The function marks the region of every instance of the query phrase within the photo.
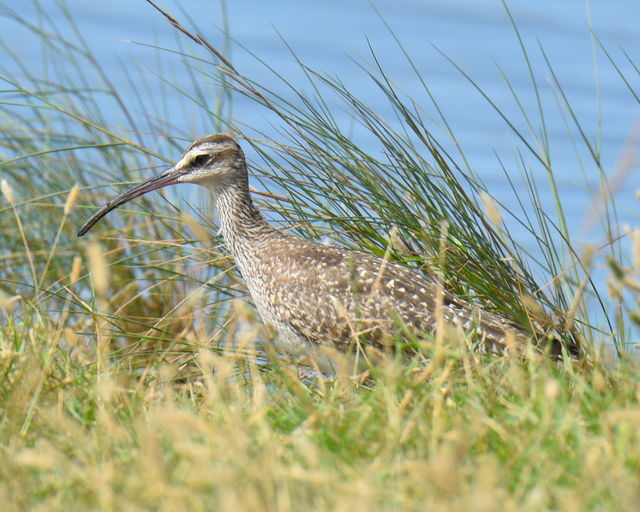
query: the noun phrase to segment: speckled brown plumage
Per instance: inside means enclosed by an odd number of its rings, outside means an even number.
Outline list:
[[[436,323],[436,294],[439,287],[435,278],[372,255],[335,246],[319,244],[275,229],[266,222],[251,200],[245,157],[239,145],[228,135],[213,135],[195,141],[171,170],[136,187],[109,202],[90,219],[80,231],[81,236],[110,210],[148,191],[176,183],[197,183],[208,187],[215,198],[220,220],[220,231],[246,283],[258,311],[264,322],[273,325],[286,345],[291,347],[329,345],[344,349],[357,339],[379,346],[397,328],[399,320],[414,330],[434,333]],[[445,293],[443,297],[442,315],[445,322],[468,336],[486,350],[498,349],[506,344],[507,333],[512,332],[512,340],[522,340],[526,336],[517,326],[505,319]]]

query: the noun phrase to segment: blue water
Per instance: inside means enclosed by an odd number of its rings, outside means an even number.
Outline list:
[[[612,177],[619,171],[621,158],[632,154],[633,164],[615,192],[622,223],[638,225],[636,191],[640,186],[638,159],[640,106],[601,51],[594,51],[589,24],[639,92],[640,78],[627,61],[621,49],[640,65],[640,1],[632,0],[586,3],[582,0],[512,0],[508,3],[526,44],[542,95],[553,160],[570,229],[580,243],[604,241],[597,223],[587,221],[593,200],[585,186],[597,188],[599,181],[596,169],[571,125],[566,110],[558,108],[554,85],[538,45],[543,46],[574,112],[589,138],[595,141],[601,131],[601,151],[605,172]],[[379,0],[374,4],[403,43],[439,103],[472,168],[505,205],[514,205],[498,160],[498,156],[518,181],[515,151],[522,146],[504,122],[461,74],[433,46],[437,47],[474,79],[516,125],[527,133],[523,118],[496,66],[503,70],[534,121],[536,105],[526,65],[506,12],[499,0]],[[434,112],[424,90],[374,9],[364,0],[286,1],[229,0],[229,28],[233,38],[276,68],[302,91],[310,90],[280,34],[308,66],[339,77],[386,118],[392,113],[355,61],[371,62],[367,39],[390,78],[424,107]],[[157,52],[129,42],[134,41],[176,48],[176,35],[163,18],[142,0],[112,0],[108,2],[67,1],[75,21],[118,89],[128,87],[124,69],[162,69],[171,81],[180,82],[181,69],[170,55],[160,64]],[[175,3],[163,2],[164,6],[183,20],[185,14],[196,19],[201,31],[211,40],[222,42],[218,29],[223,25],[220,5],[210,0],[187,0]],[[36,40],[13,22],[0,18],[0,31],[4,42],[15,49],[33,72],[46,67]],[[213,131],[212,123],[183,101],[179,94],[163,91],[168,100],[167,111],[184,117],[185,130],[195,136]],[[276,134],[270,123],[278,122],[254,104],[237,97],[233,111],[235,121]],[[280,91],[283,86],[238,45],[232,46],[232,61],[240,71]],[[552,208],[549,187],[531,155],[525,153],[525,162],[538,174],[544,201]],[[12,3],[4,3],[27,17],[34,15],[29,2],[17,7]],[[336,112],[336,118],[347,127],[350,119],[347,113]],[[160,82],[147,72],[151,95]],[[58,20],[60,13],[52,7],[45,10]]]

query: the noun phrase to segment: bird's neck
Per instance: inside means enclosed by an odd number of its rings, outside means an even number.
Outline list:
[[[218,211],[220,224],[220,231],[229,249],[236,258],[258,242],[272,236],[276,231],[267,223],[258,209],[254,205],[249,190],[248,183],[244,181],[228,185],[214,194]]]

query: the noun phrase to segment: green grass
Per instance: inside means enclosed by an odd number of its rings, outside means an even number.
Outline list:
[[[21,73],[0,72],[4,82],[0,96],[1,197],[0,204],[0,437],[0,494],[4,509],[27,510],[428,510],[634,510],[640,502],[640,391],[633,342],[640,316],[640,239],[632,232],[633,258],[622,257],[627,233],[618,223],[612,194],[598,195],[605,243],[590,254],[579,254],[567,228],[549,150],[543,105],[535,112],[523,112],[527,134],[497,109],[522,145],[519,162],[503,163],[506,178],[519,169],[528,188],[512,187],[521,211],[505,210],[474,173],[424,81],[426,107],[403,95],[373,56],[360,65],[392,107],[396,119],[380,119],[366,102],[337,80],[299,63],[313,95],[279,77],[285,96],[254,82],[224,57],[231,44],[229,33],[215,41],[194,27],[182,26],[174,48],[158,49],[158,70],[131,76],[130,84],[113,84],[99,66],[68,11],[65,27],[51,25],[48,11],[35,4],[40,20],[34,26],[4,5],[1,12],[30,30],[46,61],[60,64],[35,73],[8,47]],[[93,241],[77,240],[76,228],[117,189],[169,163],[193,136],[212,129],[233,131],[257,152],[251,168],[264,191],[262,206],[274,222],[313,239],[328,235],[336,242],[382,254],[417,269],[440,273],[450,291],[524,324],[534,324],[539,339],[550,332],[586,346],[589,362],[551,361],[530,350],[527,358],[478,356],[455,344],[442,348],[420,339],[413,357],[382,359],[360,378],[341,373],[329,381],[269,350],[274,334],[260,324],[246,298],[246,291],[216,233],[209,205],[190,209],[170,194],[143,198],[103,220]],[[162,70],[175,64],[192,82],[183,90],[186,119],[202,118],[202,131],[187,132],[162,104],[169,90],[178,88]],[[568,129],[592,157],[580,167],[599,173],[606,184],[598,143],[587,138],[547,60]],[[232,100],[241,94],[255,102],[256,111],[274,116],[281,133],[276,141],[231,118]],[[355,124],[385,152],[372,154],[359,146],[334,117],[335,108],[351,112]],[[531,253],[514,240],[498,216],[519,220],[538,248]],[[557,211],[552,215],[542,207],[535,170],[541,170],[551,186]],[[592,282],[591,270],[605,260],[611,270],[608,294]],[[450,137],[461,154],[447,155],[438,137]],[[513,22],[525,64],[531,60]],[[632,92],[635,78],[619,73]]]
[[[426,508],[490,510],[634,510],[640,498],[637,483],[640,462],[638,365],[628,363],[613,371],[598,364],[587,370],[568,365],[559,366],[542,358],[483,360],[462,350],[449,349],[439,365],[421,359],[401,364],[394,360],[372,370],[374,380],[363,384],[341,374],[333,381],[301,379],[293,367],[273,360],[267,372],[249,359],[202,349],[197,358],[198,370],[177,381],[175,365],[163,365],[152,378],[136,378],[123,363],[99,373],[84,366],[80,353],[57,349],[53,358],[49,354],[50,329],[33,327],[29,333],[4,329],[27,344],[3,355],[2,405],[5,412],[1,433],[6,448],[0,467],[2,497],[17,510],[40,507],[44,510],[85,509],[126,510],[208,510],[212,508],[254,510],[422,510]]]

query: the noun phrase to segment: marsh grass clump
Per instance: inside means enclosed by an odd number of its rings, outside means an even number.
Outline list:
[[[29,31],[51,66],[45,71],[24,65],[16,49],[6,48],[13,65],[0,70],[5,85],[0,93],[0,382],[2,458],[0,462],[0,495],[7,509],[78,509],[385,510],[439,508],[448,510],[637,509],[640,465],[638,366],[633,352],[638,314],[638,242],[633,234],[635,257],[628,259],[612,193],[597,197],[605,232],[610,294],[603,293],[591,274],[602,257],[602,249],[579,253],[563,219],[562,198],[557,196],[554,214],[543,207],[533,172],[522,166],[528,190],[512,189],[523,212],[505,209],[461,158],[446,152],[418,101],[403,95],[375,58],[362,67],[391,107],[396,119],[383,119],[342,82],[299,63],[313,94],[273,73],[287,94],[269,88],[236,69],[217,40],[172,18],[178,38],[173,53],[157,48],[161,62],[177,57],[192,92],[165,79],[154,82],[147,71],[127,84],[116,84],[104,73],[65,5],[60,4],[64,28],[36,1],[37,25],[4,4],[1,13]],[[479,355],[460,344],[406,337],[406,353],[382,358],[356,379],[347,370],[330,379],[305,369],[271,349],[273,333],[258,322],[234,267],[217,234],[208,205],[198,211],[172,195],[142,198],[103,221],[99,238],[83,243],[74,236],[78,227],[114,190],[148,175],[148,169],[168,164],[191,137],[160,105],[170,89],[184,91],[185,119],[202,112],[198,134],[230,130],[254,148],[252,165],[271,221],[308,236],[374,252],[411,267],[438,273],[448,291],[534,329],[540,340],[552,335],[585,348],[588,364],[566,357],[556,362],[527,347],[526,357]],[[553,194],[557,194],[541,105],[538,124],[530,116],[531,136],[504,119],[545,172]],[[241,98],[270,116],[281,130],[276,140],[229,119],[230,98]],[[337,108],[350,112],[360,135],[364,133],[380,152],[360,143],[331,114]],[[523,248],[509,233],[514,218],[530,235],[538,251]],[[579,134],[583,131],[568,102],[559,101]],[[592,166],[605,178],[599,154],[594,149]],[[548,61],[548,71],[562,99],[562,89]],[[632,93],[634,81],[619,72]]]

